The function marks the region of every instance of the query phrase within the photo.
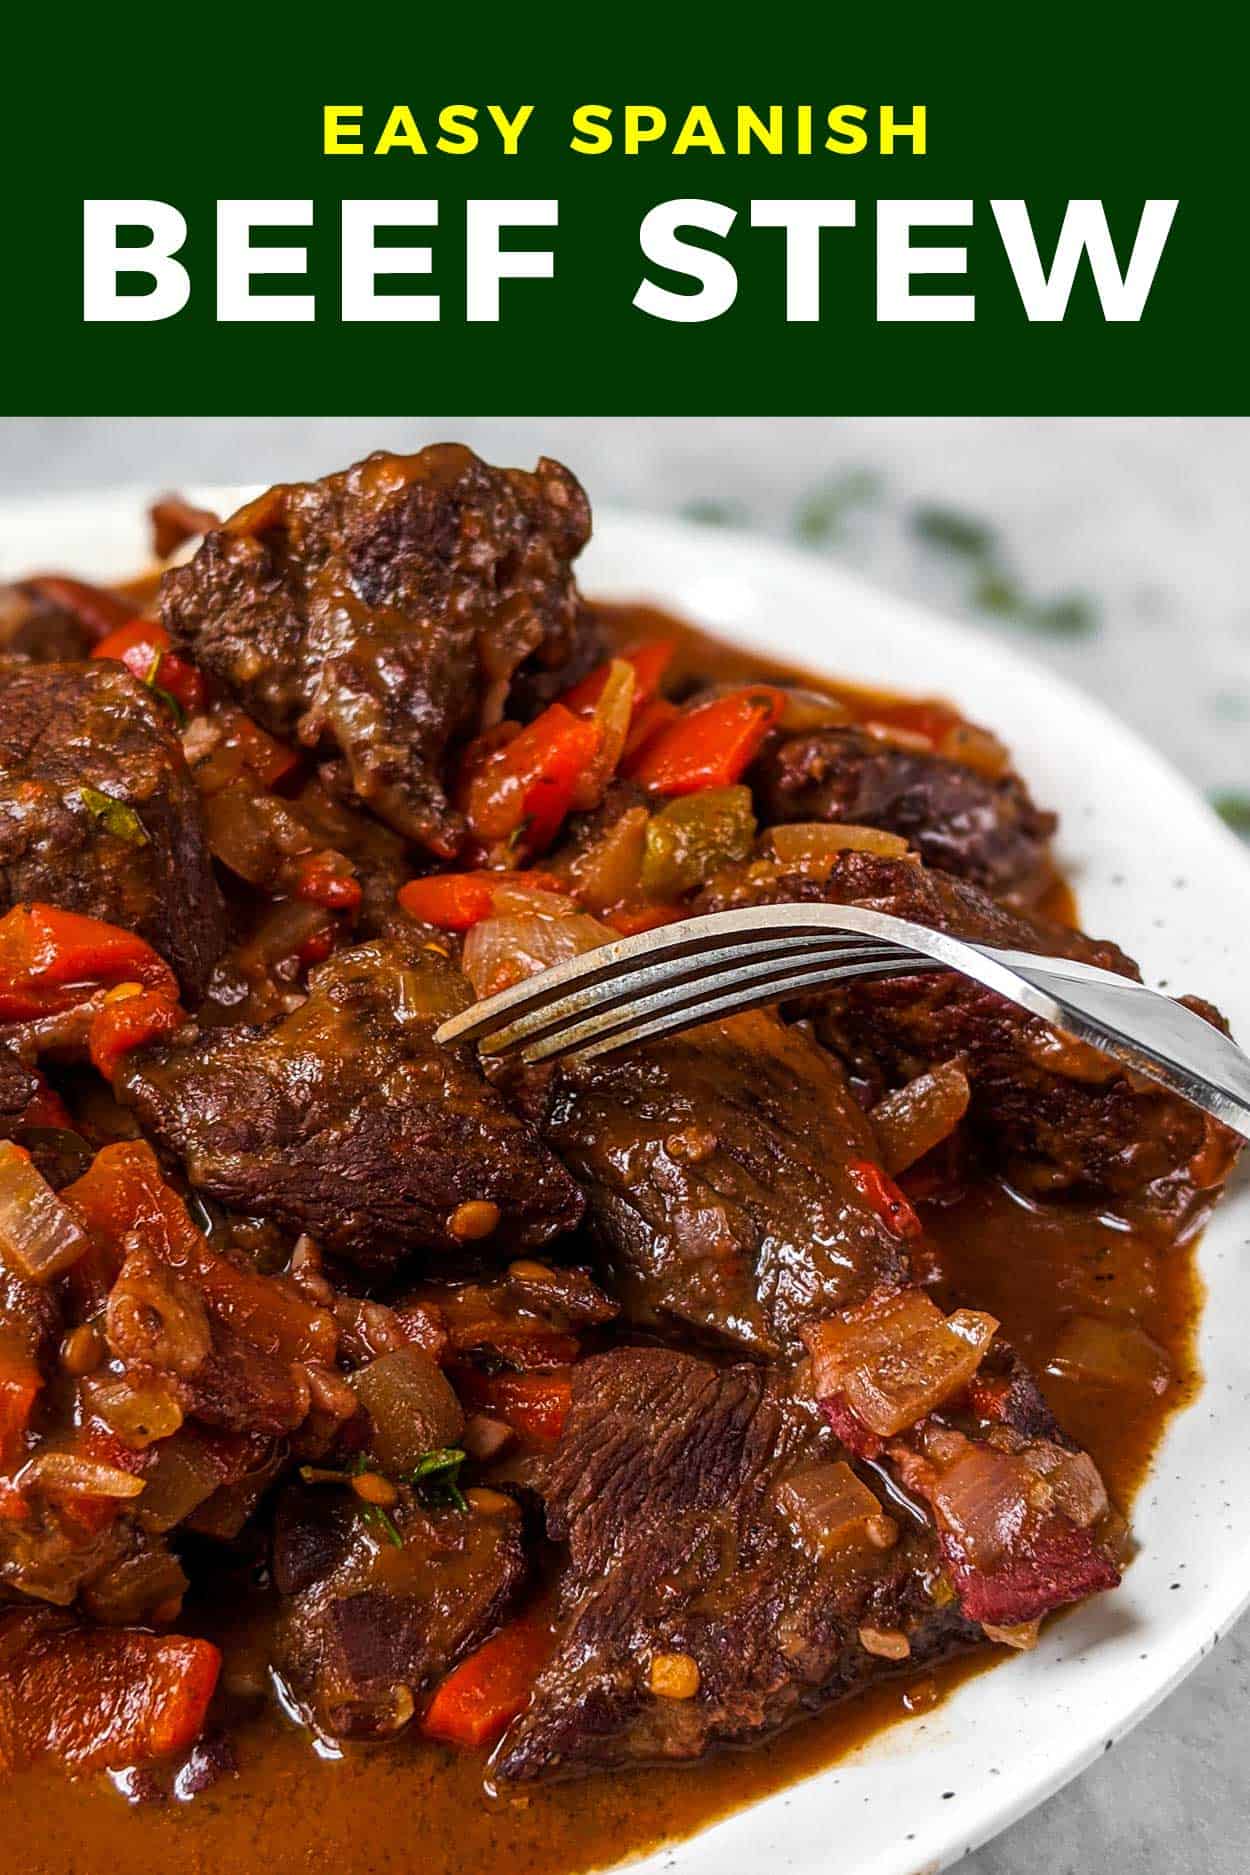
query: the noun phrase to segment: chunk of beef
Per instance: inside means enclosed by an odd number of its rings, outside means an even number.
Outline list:
[[[42,663],[69,661],[87,658],[91,647],[91,635],[78,615],[44,595],[34,586],[19,583],[0,587],[0,655]]]
[[[579,597],[570,569],[591,531],[586,495],[566,469],[543,458],[533,473],[492,469],[461,445],[439,445],[407,457],[380,454],[317,483],[276,487],[209,533],[189,565],[165,573],[161,589],[161,614],[176,643],[233,690],[257,720],[277,735],[343,758],[355,793],[395,829],[445,857],[457,852],[464,824],[447,799],[447,766],[453,746],[499,719],[520,668],[526,671],[514,708],[572,681],[598,655],[599,630]]]
[[[1015,1182],[1039,1193],[1080,1192],[1131,1198],[1153,1187],[1160,1202],[1185,1204],[1193,1193],[1218,1186],[1230,1168],[1236,1144],[1225,1128],[1174,1096],[961,976],[936,974],[865,982],[810,1005],[823,1039],[843,1056],[872,1096],[939,1062],[959,1059],[971,1081],[970,1129]],[[787,874],[760,863],[715,881],[699,902],[700,911],[759,903],[816,902],[860,905],[896,915],[967,940],[1071,958],[1137,978],[1137,968],[1115,945],[1045,920],[1011,912],[972,885],[910,862],[845,852],[824,879]]]
[[[619,1284],[627,1315],[651,1327],[681,1321],[722,1342],[767,1356],[794,1349],[804,1319],[852,1301],[901,1268],[901,1247],[857,1182],[857,1165],[876,1156],[870,1129],[834,1062],[800,1030],[785,1027],[770,1015],[754,1012],[703,1026],[679,1038],[561,1068],[545,1134],[587,1191],[591,1222]]]
[[[414,1249],[457,1250],[469,1239],[491,1250],[539,1244],[579,1222],[583,1197],[561,1164],[481,1077],[469,1047],[441,1048],[432,1040],[436,1027],[470,1000],[469,986],[445,958],[416,941],[396,937],[339,953],[313,973],[306,1003],[271,1026],[182,1032],[173,1044],[132,1054],[121,1073],[117,1091],[165,1151],[181,1158],[191,1183],[230,1207],[309,1232],[324,1248],[375,1268],[387,1268]]]
[[[781,1378],[754,1367],[715,1368],[683,1353],[631,1348],[592,1358],[575,1371],[571,1411],[544,1486],[548,1532],[570,1552],[561,1580],[556,1652],[539,1676],[531,1704],[505,1735],[492,1768],[500,1779],[514,1782],[576,1774],[597,1766],[691,1758],[715,1740],[745,1741],[905,1664],[920,1665],[970,1644],[980,1633],[950,1605],[939,1607],[926,1587],[938,1562],[932,1531],[907,1519],[904,1527],[842,1460],[841,1449],[811,1411],[788,1397]]]
[[[398,1546],[348,1490],[327,1485],[289,1487],[279,1502],[274,1529],[273,1579],[286,1603],[276,1633],[274,1663],[309,1724],[324,1735],[337,1738],[392,1735],[411,1719],[416,1698],[498,1624],[526,1574],[519,1508],[496,1509],[490,1516],[473,1510],[425,1509],[406,1486],[390,1517]]]
[[[124,668],[109,660],[76,664],[10,665],[0,686],[0,912],[24,900],[40,900],[136,931],[169,961],[189,998],[198,998],[225,940],[223,910],[211,868],[198,801],[177,740],[158,700]]]
[[[22,1062],[10,1047],[0,1046],[0,1138],[10,1138],[14,1128],[20,1126],[27,1109],[39,1090],[40,1083],[37,1073]]]
[[[1037,809],[1022,779],[1010,771],[994,777],[942,755],[904,748],[850,727],[823,729],[778,740],[763,753],[752,775],[761,822],[844,822],[875,827],[904,836],[929,866],[969,881],[994,896],[1023,907],[1036,903],[1056,879],[1048,845],[1057,823],[1054,814]]]

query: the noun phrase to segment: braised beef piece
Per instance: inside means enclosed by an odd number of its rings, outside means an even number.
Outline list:
[[[18,583],[0,587],[0,655],[42,664],[83,659],[89,655],[92,639],[81,618],[42,594],[34,586]]]
[[[1155,1202],[1172,1204],[1221,1183],[1237,1149],[1230,1133],[1188,1104],[959,975],[932,974],[866,982],[839,991],[806,1008],[816,1018],[819,1036],[843,1057],[870,1100],[936,1063],[958,1058],[971,1080],[970,1132],[1015,1182],[1036,1193],[1099,1193],[1128,1198],[1153,1188]],[[1115,945],[1045,920],[1011,912],[972,885],[916,864],[851,852],[839,856],[826,880],[786,873],[758,864],[714,881],[696,905],[701,911],[760,903],[821,902],[879,909],[970,941],[1071,958],[1137,978],[1137,967]],[[1210,1007],[1193,1001],[1199,1012],[1218,1022]]]
[[[600,655],[600,629],[578,595],[570,567],[591,533],[588,503],[577,481],[560,465],[543,458],[532,473],[491,468],[461,445],[437,445],[405,458],[380,453],[320,482],[276,487],[209,533],[189,565],[165,573],[161,589],[161,617],[179,647],[232,689],[256,719],[275,734],[344,759],[355,794],[398,831],[445,857],[457,852],[465,828],[446,796],[448,762],[453,746],[501,718],[519,672],[511,709],[529,709],[576,678]]]
[[[834,1061],[801,1031],[760,1012],[749,1012],[656,1044],[562,1067],[545,1127],[546,1136],[587,1191],[590,1222],[613,1271],[629,1319],[657,1328],[683,1323],[712,1338],[765,1356],[793,1350],[804,1319],[850,1303],[902,1268],[901,1246],[857,1182],[857,1164],[876,1158],[871,1131]]]
[[[231,1207],[309,1233],[327,1250],[377,1270],[393,1266],[415,1248],[449,1252],[471,1244],[490,1253],[539,1244],[579,1222],[583,1197],[561,1164],[481,1077],[471,1048],[437,1046],[433,1031],[472,999],[467,983],[444,957],[412,938],[395,937],[340,952],[311,974],[306,1002],[270,1026],[181,1031],[168,1045],[135,1052],[126,1061],[117,1090],[165,1152],[181,1159],[191,1184]]]
[[[38,1076],[33,1069],[27,1067],[9,1047],[0,1046],[0,1138],[11,1138],[14,1128],[21,1124],[24,1115],[39,1088]]]
[[[274,1526],[273,1575],[284,1604],[275,1639],[274,1664],[311,1726],[334,1739],[390,1736],[408,1724],[417,1697],[499,1624],[526,1573],[519,1508],[502,1504],[490,1514],[450,1507],[427,1509],[407,1486],[389,1515],[390,1531],[345,1486],[289,1486],[279,1501]]]
[[[200,997],[225,938],[223,911],[204,836],[199,800],[164,709],[149,690],[113,660],[95,662],[7,666],[0,684],[0,912],[23,900],[40,900],[136,931],[168,960],[190,1000]]]
[[[1037,809],[1022,779],[1011,771],[994,778],[953,759],[891,744],[856,728],[827,728],[778,740],[761,755],[752,776],[761,822],[844,822],[875,827],[904,836],[929,866],[973,883],[991,895],[1023,907],[1036,903],[1056,879],[1048,845],[1057,823],[1055,814]]]
[[[407,925],[409,921],[396,904],[397,890],[420,869],[405,841],[394,831],[354,805],[351,798],[343,799],[342,776],[335,773],[335,765],[325,764],[320,775],[307,782],[291,803],[292,810],[319,846],[345,856],[363,893],[355,924],[361,936],[373,937]]]
[[[892,1671],[942,1658],[980,1637],[949,1601],[940,1607],[927,1589],[939,1564],[933,1533],[882,1502],[846,1464],[840,1447],[810,1408],[788,1397],[783,1378],[752,1366],[717,1368],[679,1352],[627,1348],[594,1358],[575,1369],[571,1410],[544,1485],[548,1534],[567,1548],[554,1656],[539,1675],[530,1706],[505,1735],[491,1767],[498,1779],[513,1782],[572,1775],[599,1766],[695,1757],[715,1740],[745,1741]]]

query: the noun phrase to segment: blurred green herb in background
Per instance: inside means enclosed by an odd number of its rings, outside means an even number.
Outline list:
[[[830,543],[841,537],[848,516],[854,509],[878,500],[882,493],[882,481],[873,471],[858,468],[846,471],[832,479],[804,500],[795,514],[794,528],[799,538],[813,545]]]
[[[745,512],[739,504],[719,502],[715,500],[696,498],[683,505],[681,512],[684,518],[699,525],[722,527],[732,527],[744,525],[746,518]]]
[[[1250,839],[1250,791],[1236,790],[1227,790],[1211,795],[1211,805],[1230,828],[1244,838]]]
[[[1045,600],[1036,599],[1026,591],[1015,576],[991,526],[957,511],[933,505],[922,505],[914,509],[911,516],[912,531],[929,546],[968,562],[973,577],[968,600],[980,611],[1056,637],[1087,637],[1099,628],[1097,605],[1087,596],[1074,592]]]

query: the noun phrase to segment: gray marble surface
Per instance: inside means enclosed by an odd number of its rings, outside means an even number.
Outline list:
[[[988,633],[1004,633],[1105,700],[1169,755],[1237,823],[1250,823],[1250,563],[1244,492],[1250,480],[1250,422],[1238,420],[1077,420],[413,419],[37,419],[0,421],[0,497],[137,480],[157,490],[197,481],[249,481],[313,475],[377,446],[408,448],[453,435],[495,459],[527,462],[542,451],[569,461],[597,501],[697,516],[710,526],[753,526],[841,558],[890,587],[962,615]],[[1242,1729],[1250,1715],[1250,1618],[1246,1619],[1158,1711],[1074,1784],[967,1861],[974,1875],[1080,1875],[1095,1869],[1162,1875],[1242,1875],[1250,1865],[1250,1788]]]

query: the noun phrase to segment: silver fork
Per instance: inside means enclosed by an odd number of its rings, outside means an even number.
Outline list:
[[[562,1055],[583,1060],[741,1011],[850,981],[944,970],[954,970],[1163,1085],[1250,1139],[1250,1058],[1222,1032],[1170,997],[1111,972],[1069,960],[967,942],[885,913],[861,907],[796,903],[718,912],[680,921],[585,952],[478,1003],[439,1027],[438,1042],[473,1041],[492,1056],[518,1053],[529,1064]]]

